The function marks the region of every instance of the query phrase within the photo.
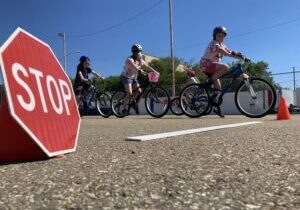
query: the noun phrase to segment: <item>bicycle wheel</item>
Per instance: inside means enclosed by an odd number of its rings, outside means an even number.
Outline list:
[[[172,99],[171,102],[170,108],[171,112],[175,115],[183,115],[183,112],[181,108],[180,103],[179,97],[176,97]]]
[[[155,88],[151,88],[146,94],[145,99],[145,106],[147,111],[150,115],[154,117],[159,118],[165,115],[168,111],[170,107],[170,99],[169,95],[166,90],[160,87],[153,87]]]
[[[257,118],[262,117],[268,114],[272,109],[273,111],[277,98],[275,90],[271,84],[265,80],[260,78],[249,78],[249,82],[243,81],[237,89],[235,95],[235,102],[237,107],[240,112],[246,116],[253,118]]]
[[[209,95],[207,91],[204,87],[199,84],[191,84],[184,88],[181,93],[180,98],[180,103],[182,111],[188,116],[192,118],[201,117],[199,116],[205,115],[205,114],[211,105],[210,104]]]
[[[101,93],[97,95],[96,100],[96,105],[97,109],[101,116],[105,117],[103,118],[108,118],[111,114],[111,99],[108,94],[104,93]]]
[[[210,115],[212,111],[213,107],[211,104],[210,104],[207,110],[204,114],[205,115]]]
[[[124,99],[126,95],[126,92],[124,91],[118,91],[114,93],[111,98],[111,107],[113,114],[117,117],[122,118],[127,114],[122,111],[125,109],[124,103]]]

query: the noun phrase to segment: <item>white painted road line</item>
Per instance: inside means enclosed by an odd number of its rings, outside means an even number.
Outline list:
[[[127,137],[126,140],[131,141],[145,141],[158,139],[172,137],[176,136],[180,136],[190,134],[204,132],[214,130],[216,130],[228,128],[238,127],[255,124],[262,123],[261,121],[250,121],[252,122],[239,123],[231,124],[216,126],[207,127],[201,128],[193,129],[178,131],[162,133],[154,134],[139,136],[131,137]]]

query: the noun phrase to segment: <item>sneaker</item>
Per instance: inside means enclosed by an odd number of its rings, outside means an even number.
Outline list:
[[[224,118],[225,117],[223,113],[222,112],[220,107],[218,107],[213,110],[215,114],[216,114],[222,118]]]
[[[138,116],[140,114],[138,105],[136,104],[135,104],[132,106]]]

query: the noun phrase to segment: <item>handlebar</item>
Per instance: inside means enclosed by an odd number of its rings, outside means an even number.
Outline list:
[[[251,63],[251,59],[248,58],[241,54],[240,57],[240,59],[247,63]]]
[[[251,59],[247,58],[246,56],[239,52],[235,52],[233,51],[230,53],[234,56],[240,57],[239,58],[239,59],[245,62],[250,63],[251,63]]]
[[[144,71],[140,71],[140,74],[144,75],[142,76],[147,76],[148,74],[148,73]]]

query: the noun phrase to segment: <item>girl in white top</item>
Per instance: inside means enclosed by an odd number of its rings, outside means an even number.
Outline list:
[[[138,44],[134,44],[131,48],[132,55],[126,59],[124,69],[121,74],[121,79],[122,83],[124,86],[127,94],[124,100],[125,105],[125,109],[124,112],[128,112],[128,104],[129,100],[132,96],[132,91],[138,89],[139,92],[141,92],[140,86],[138,80],[137,81],[138,74],[140,71],[143,75],[146,72],[142,70],[142,67],[145,66],[152,71],[156,72],[153,68],[145,63],[142,59],[142,46]],[[137,114],[138,112],[138,107],[135,107]]]

